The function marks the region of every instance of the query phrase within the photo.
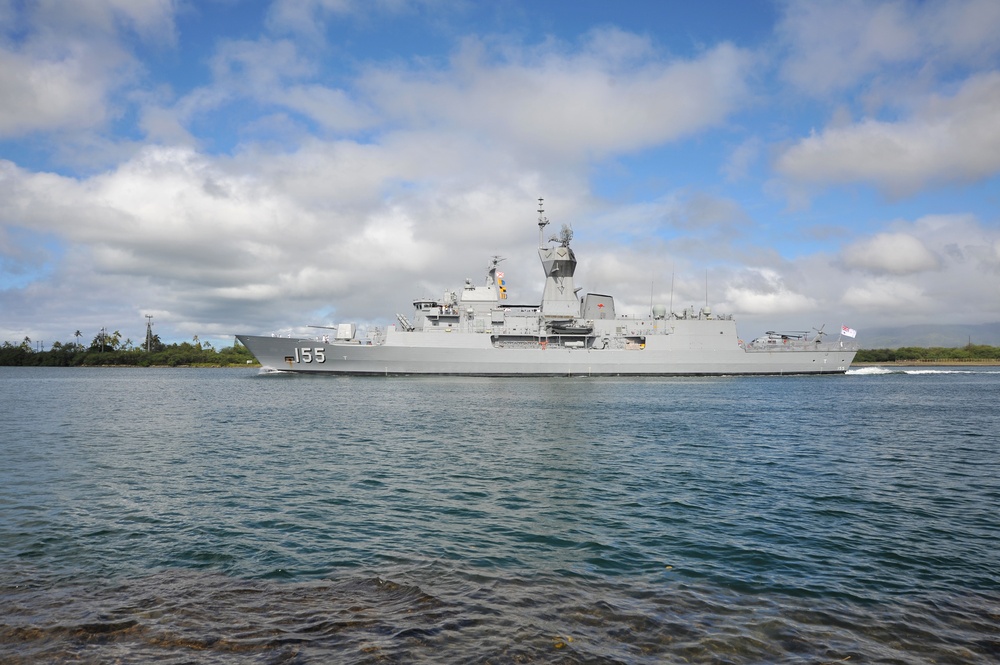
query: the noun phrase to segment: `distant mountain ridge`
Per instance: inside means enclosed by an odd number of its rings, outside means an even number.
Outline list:
[[[940,347],[951,348],[964,346],[970,343],[977,345],[1000,346],[1000,322],[970,325],[954,324],[914,325],[895,328],[876,328],[859,330],[858,341],[862,347],[867,349],[911,347]]]

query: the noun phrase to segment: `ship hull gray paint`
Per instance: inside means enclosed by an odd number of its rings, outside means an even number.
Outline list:
[[[546,238],[543,231],[549,223],[539,208],[539,254],[546,280],[540,305],[508,305],[504,275],[498,268],[502,258],[495,255],[488,267],[484,285],[476,286],[469,279],[461,289],[445,292],[441,298],[420,298],[414,301],[414,322],[397,313],[400,326],[370,331],[367,340],[357,339],[354,324],[340,324],[334,333],[317,338],[237,335],[266,369],[313,374],[374,375],[565,376],[689,376],[835,374],[848,371],[857,349],[851,341],[824,342],[822,331],[810,339],[805,333],[770,333],[747,344],[740,340],[732,317],[714,315],[707,306],[696,312],[692,306],[679,313],[668,312],[663,305],[652,306],[646,316],[618,316],[613,296],[592,292],[579,297],[573,281],[577,262],[570,244],[573,232],[565,225],[559,235]]]
[[[850,366],[856,351],[837,347],[836,343],[822,345],[815,350],[747,350],[738,346],[725,352],[719,349],[674,351],[562,348],[528,349],[433,347],[383,344],[379,346],[319,342],[314,339],[238,335],[239,339],[267,369],[301,373],[357,375],[459,375],[482,376],[687,376],[843,374]],[[309,349],[313,359],[308,363],[302,362],[302,349]],[[321,349],[323,362],[316,362],[316,349]]]

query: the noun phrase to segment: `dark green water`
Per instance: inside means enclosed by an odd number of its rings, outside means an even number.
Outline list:
[[[257,375],[253,370],[0,368],[0,662],[7,663],[561,663],[992,663],[1000,657],[1000,373],[995,370],[854,373],[836,377],[684,379],[319,378]]]

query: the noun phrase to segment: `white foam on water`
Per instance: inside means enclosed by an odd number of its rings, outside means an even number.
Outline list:
[[[872,367],[861,367],[854,369],[849,369],[845,374],[852,375],[880,375],[898,373],[898,370],[893,370],[882,367],[870,366]]]
[[[946,367],[930,369],[918,369],[910,367],[905,367],[891,368],[879,366],[871,366],[867,367],[860,367],[853,369],[849,369],[845,374],[852,375],[883,375],[896,374],[919,375],[956,374],[989,374],[1000,373],[1000,369],[974,368],[960,368]]]

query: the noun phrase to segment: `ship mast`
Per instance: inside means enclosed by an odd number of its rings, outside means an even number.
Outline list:
[[[539,232],[539,248],[544,248],[544,228],[549,224],[549,220],[543,216],[544,209],[543,208],[543,198],[538,198],[539,206],[538,212],[539,214],[538,220]]]

